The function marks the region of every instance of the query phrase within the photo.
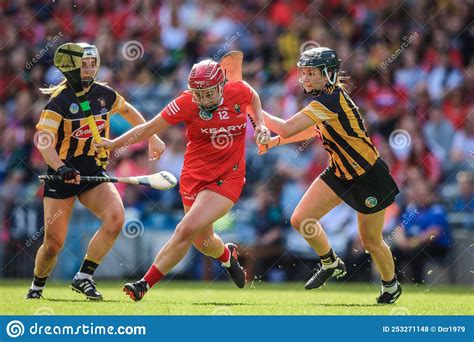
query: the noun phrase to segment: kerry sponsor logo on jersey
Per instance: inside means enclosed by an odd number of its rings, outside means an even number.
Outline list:
[[[77,129],[72,133],[72,137],[76,138],[77,139],[88,139],[92,137],[92,133],[90,128],[88,124],[86,124]],[[106,125],[106,121],[104,120],[96,120],[96,124],[98,128],[99,132],[99,133],[103,131]]]

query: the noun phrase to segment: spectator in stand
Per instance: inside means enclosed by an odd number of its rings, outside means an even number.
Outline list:
[[[443,111],[446,118],[450,121],[453,126],[455,130],[460,130],[463,126],[466,119],[469,108],[468,104],[465,100],[467,96],[463,87],[457,87],[446,94],[446,97],[443,104]]]
[[[445,208],[441,205],[436,203],[431,186],[424,179],[419,179],[418,181],[410,183],[407,189],[408,195],[408,203],[399,220],[399,225],[393,233],[395,245],[393,249],[393,254],[398,263],[398,274],[400,280],[405,277],[410,281],[416,283],[422,283],[426,274],[424,267],[427,261],[435,259],[441,261],[446,257],[451,243],[450,228],[447,219],[447,214]]]
[[[270,186],[266,185],[262,185],[258,186],[259,191],[255,194],[255,205],[252,211],[252,224],[255,228],[256,237],[254,242],[251,245],[244,248],[245,262],[243,265],[246,269],[248,279],[254,279],[254,276],[265,279],[278,276],[272,269],[279,260],[284,251],[284,243],[285,231],[289,229],[288,223],[285,224],[285,220],[283,216],[280,201],[281,194],[274,190],[270,189],[271,183]]]
[[[474,105],[471,105],[470,109],[465,121],[462,129],[456,132],[454,136],[453,141],[451,152],[451,160],[458,166],[464,168],[469,168],[474,170]]]
[[[446,119],[441,108],[438,106],[431,109],[429,113],[429,119],[422,128],[424,138],[428,147],[438,159],[441,163],[444,170],[448,170],[449,156],[451,146],[455,131],[450,121]]]
[[[462,171],[457,174],[458,195],[454,200],[454,205],[453,209],[457,212],[469,213],[474,216],[474,172]],[[474,224],[471,220],[471,228]]]
[[[441,51],[438,58],[435,61],[432,69],[429,73],[427,79],[427,84],[428,90],[431,100],[435,101],[443,97],[446,92],[460,86],[463,81],[463,76],[460,69],[453,65],[453,63],[446,52]]]
[[[425,81],[426,74],[420,68],[417,64],[416,55],[414,51],[410,49],[404,51],[402,59],[403,59],[403,67],[395,71],[394,75],[395,85],[399,86],[408,90],[411,95],[418,87],[418,86]]]
[[[401,184],[403,184],[405,176],[413,172],[413,169],[419,169],[424,178],[429,182],[431,186],[436,186],[440,181],[442,174],[441,164],[436,156],[429,150],[420,134],[417,134],[411,137],[411,149],[408,158],[397,160],[393,168],[394,175]]]
[[[388,68],[385,68],[378,71],[374,78],[370,80],[367,86],[367,106],[369,110],[376,113],[377,117],[375,124],[382,135],[388,137],[390,133],[394,128],[399,118],[408,108],[408,99],[406,89],[401,86],[394,86],[392,78]]]
[[[420,84],[419,88],[415,91],[412,105],[414,110],[416,114],[416,119],[419,124],[422,125],[427,121],[429,112],[433,106],[432,101],[431,101],[425,84]]]

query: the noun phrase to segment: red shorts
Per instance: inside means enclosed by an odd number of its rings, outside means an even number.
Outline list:
[[[229,199],[235,203],[239,198],[245,183],[245,166],[241,167],[237,164],[234,168],[228,171],[218,179],[210,182],[211,181],[200,180],[193,178],[184,168],[180,178],[180,192],[182,199],[183,205],[187,206],[191,206],[194,202],[198,193],[206,189],[219,194]]]

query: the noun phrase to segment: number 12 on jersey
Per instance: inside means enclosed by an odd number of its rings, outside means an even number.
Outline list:
[[[228,112],[224,110],[225,111],[218,111],[218,114],[221,120],[229,119]]]

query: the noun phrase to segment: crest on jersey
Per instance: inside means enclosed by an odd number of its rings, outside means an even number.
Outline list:
[[[69,111],[73,114],[77,114],[79,110],[79,105],[75,103],[72,103],[69,108]]]
[[[378,202],[376,198],[372,196],[368,197],[367,197],[365,201],[365,205],[370,208],[374,208],[377,204]]]
[[[238,114],[239,112],[240,114],[241,110],[240,104],[236,104],[235,103],[234,108]]]
[[[211,119],[212,119],[213,115],[212,112],[210,112],[206,110],[201,109],[199,113],[199,117],[203,120],[207,121]]]
[[[99,97],[98,100],[100,104],[101,107],[105,107],[106,105],[106,103],[103,97]]]

